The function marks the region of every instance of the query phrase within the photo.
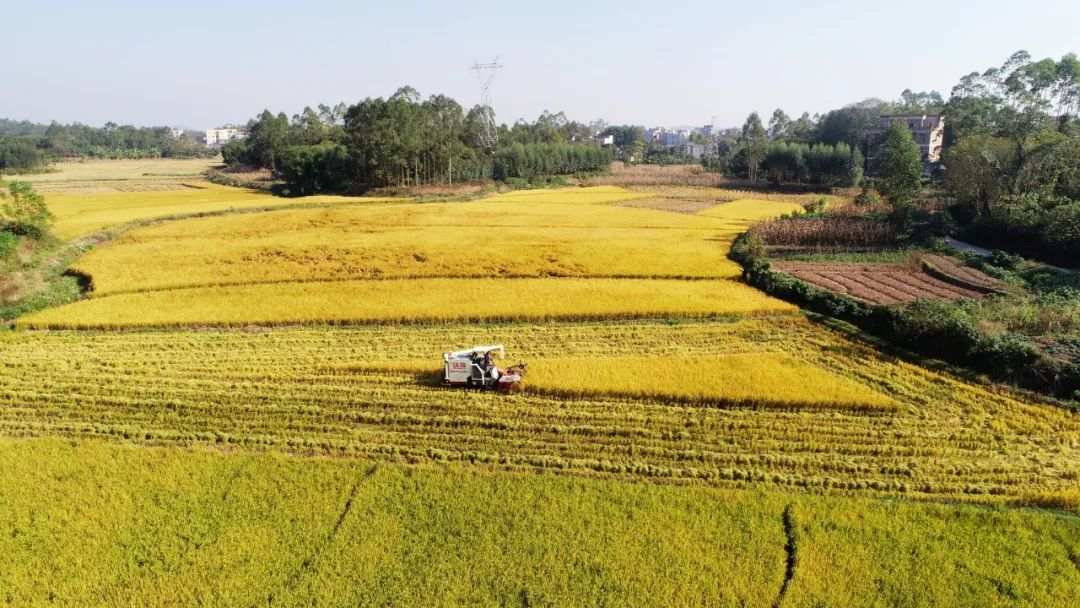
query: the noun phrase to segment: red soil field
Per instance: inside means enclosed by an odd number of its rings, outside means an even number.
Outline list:
[[[938,299],[951,300],[963,298],[979,298],[985,295],[984,291],[959,286],[936,278],[922,271],[904,265],[892,264],[872,264],[789,262],[773,262],[773,268],[792,275],[817,287],[845,295],[867,303],[885,305],[910,302],[919,299]]]

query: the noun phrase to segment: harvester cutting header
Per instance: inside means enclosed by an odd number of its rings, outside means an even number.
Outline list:
[[[520,390],[527,370],[526,363],[520,363],[501,370],[494,359],[505,357],[505,348],[501,345],[490,345],[488,346],[479,346],[466,350],[444,353],[444,385],[450,386],[474,388],[482,390],[497,390],[508,393]]]

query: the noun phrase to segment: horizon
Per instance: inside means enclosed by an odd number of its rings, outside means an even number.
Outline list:
[[[945,99],[961,76],[1000,64],[1016,50],[1028,50],[1034,58],[1059,57],[1071,51],[1071,25],[1080,22],[1080,5],[1054,0],[1024,11],[999,0],[984,5],[979,23],[963,23],[969,34],[961,39],[945,34],[969,9],[959,3],[918,2],[902,11],[900,28],[862,4],[847,0],[811,10],[788,0],[743,6],[688,1],[675,7],[634,7],[635,23],[612,20],[629,9],[608,1],[579,5],[560,1],[541,10],[474,1],[468,8],[356,6],[330,1],[307,7],[303,15],[287,13],[280,2],[221,7],[201,0],[181,7],[129,6],[113,1],[88,7],[62,1],[49,6],[15,6],[9,13],[14,48],[36,48],[5,69],[4,80],[11,93],[0,98],[0,117],[42,123],[122,124],[181,127],[194,130],[244,123],[264,109],[293,115],[310,106],[389,96],[400,86],[414,86],[423,96],[444,93],[468,108],[479,102],[480,85],[470,65],[497,57],[505,67],[497,74],[491,94],[498,123],[532,120],[546,109],[585,124],[600,119],[612,124],[737,127],[754,110],[765,119],[778,107],[792,116],[823,113],[867,98],[896,99],[904,89],[941,92]],[[859,49],[851,33],[873,33],[874,49]],[[851,74],[821,86],[823,76]]]

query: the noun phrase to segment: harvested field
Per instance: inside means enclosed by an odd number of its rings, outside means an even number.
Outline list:
[[[973,268],[964,265],[954,258],[940,255],[923,255],[921,260],[925,269],[930,273],[945,280],[973,290],[994,292],[1002,290],[1006,286],[1003,282]]]
[[[131,192],[156,192],[186,189],[188,183],[202,181],[203,174],[218,162],[216,159],[198,159],[87,160],[55,163],[48,173],[20,175],[18,180],[32,182],[36,191],[46,193],[93,194]]]
[[[780,261],[772,264],[775,269],[792,275],[817,287],[845,295],[870,304],[889,305],[910,302],[920,299],[937,299],[952,300],[964,298],[981,298],[985,293],[936,278],[927,273],[904,265],[790,262]]]
[[[614,162],[609,174],[590,178],[585,183],[592,186],[605,185],[634,186],[720,186],[731,180],[718,173],[707,172],[699,165],[627,165],[621,162]]]
[[[626,201],[617,204],[622,207],[641,208],[688,214],[695,214],[713,207],[724,202],[719,200],[695,199],[687,199],[658,197]]]
[[[693,480],[714,485],[827,489],[997,501],[1021,499],[1031,493],[1070,496],[1080,472],[1080,422],[1075,414],[889,358],[795,315],[723,322],[628,322],[279,329],[271,331],[15,332],[0,336],[0,430],[4,435],[94,438],[133,445],[226,446],[235,449],[270,449],[384,461],[450,462],[591,475],[616,475],[637,481]],[[535,380],[553,393],[504,395],[453,390],[417,381],[415,374],[350,368],[423,362],[437,370],[446,347],[489,341],[506,343],[510,355],[536,364]],[[644,353],[653,358],[702,362],[688,372],[690,383],[707,371],[708,392],[737,400],[801,400],[786,407],[715,407],[654,396],[685,388],[663,369],[659,375],[636,364]],[[822,400],[855,404],[880,404],[883,395],[897,404],[888,411],[818,406]],[[557,359],[589,360],[589,368],[563,380]],[[748,377],[752,383],[724,385],[727,375]],[[556,396],[553,391],[583,394],[571,400]]]

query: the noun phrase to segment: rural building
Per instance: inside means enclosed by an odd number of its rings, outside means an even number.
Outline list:
[[[944,136],[944,118],[936,113],[928,115],[884,115],[880,117],[878,128],[870,132],[871,143],[878,139],[886,130],[895,124],[903,124],[910,130],[916,143],[919,145],[924,163],[932,164],[940,162]]]
[[[245,134],[241,129],[234,127],[222,127],[220,128],[210,129],[206,130],[205,138],[207,147],[220,147],[233,140],[243,137]]]

